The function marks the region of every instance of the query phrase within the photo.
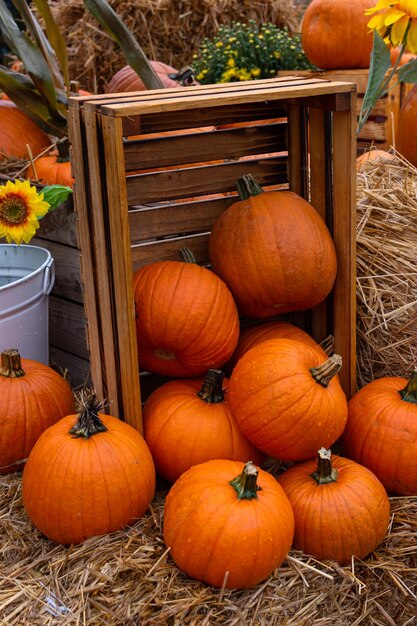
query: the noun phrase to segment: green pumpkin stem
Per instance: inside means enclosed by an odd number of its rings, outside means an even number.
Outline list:
[[[17,378],[22,377],[26,374],[22,368],[20,352],[16,349],[12,348],[11,349],[7,349],[1,352],[1,356],[0,375],[9,378]]]
[[[332,355],[334,351],[335,339],[333,335],[329,335],[319,343],[320,346],[328,356]]]
[[[236,186],[238,191],[239,199],[242,200],[246,200],[253,196],[263,193],[263,190],[259,184],[255,180],[252,174],[247,174],[237,180]]]
[[[194,255],[192,251],[187,247],[184,247],[179,250],[180,261],[188,263],[196,263],[196,260]]]
[[[209,369],[204,380],[203,385],[201,389],[197,394],[201,399],[208,403],[216,403],[223,402],[224,400],[223,383],[224,375],[222,371],[214,369]]]
[[[331,450],[323,447],[318,451],[317,464],[317,469],[311,476],[319,485],[326,484],[337,481],[338,471],[336,468],[332,468],[331,454]]]
[[[99,416],[99,410],[102,409],[102,404],[97,402],[96,399],[91,399],[78,415],[78,420],[70,430],[69,433],[76,438],[81,438],[88,439],[95,434],[108,431],[107,427],[104,425]]]
[[[258,470],[252,461],[248,461],[245,465],[241,474],[231,481],[229,483],[235,490],[239,500],[246,499],[250,500],[257,498],[257,491],[262,489],[257,483]]]
[[[328,386],[332,378],[338,373],[342,366],[342,357],[339,355],[333,354],[329,359],[319,366],[311,368],[310,372],[315,380],[324,387]]]
[[[411,403],[417,404],[417,368],[415,368],[412,373],[411,377],[406,386],[406,387],[399,392],[401,396],[402,400]]]

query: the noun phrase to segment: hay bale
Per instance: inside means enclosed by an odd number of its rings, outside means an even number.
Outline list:
[[[217,31],[220,24],[229,24],[235,20],[246,21],[252,18],[259,23],[270,22],[280,27],[287,26],[292,33],[297,30],[299,22],[299,12],[292,0],[114,0],[110,0],[111,5],[134,35],[149,59],[162,61],[179,69],[191,63],[192,57],[204,37],[212,37]],[[55,17],[67,44],[71,79],[79,81],[80,87],[98,93],[104,92],[106,86],[112,75],[126,63],[124,58],[118,47],[85,8],[82,0],[67,0],[63,3],[58,0],[52,4]]]
[[[371,380],[384,376],[408,376],[417,362],[417,170],[399,154],[391,150],[396,158],[392,161],[385,160],[375,161],[368,159],[357,175],[357,298],[358,384],[359,388]]]

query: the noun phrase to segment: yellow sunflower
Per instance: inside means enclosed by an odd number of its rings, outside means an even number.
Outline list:
[[[15,182],[9,181],[4,185],[0,185],[0,237],[5,237],[8,243],[14,242],[18,244],[29,242],[39,227],[38,219],[42,217],[47,213],[50,206],[44,199],[43,193],[38,193],[36,186],[31,186],[29,181],[20,181],[16,180]]]
[[[365,15],[370,15],[375,14],[370,20],[367,25],[372,30],[376,30],[385,41],[396,47],[402,44],[406,44],[408,52],[417,53],[417,0],[378,0],[377,4],[372,8],[365,10]]]

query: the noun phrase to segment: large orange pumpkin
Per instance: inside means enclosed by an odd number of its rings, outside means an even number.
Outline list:
[[[401,377],[383,377],[367,384],[350,399],[348,406],[348,418],[345,431],[342,438],[343,452],[346,456],[367,467],[376,475],[389,492],[400,495],[417,495],[417,370],[415,370],[409,381]]]
[[[245,461],[249,458],[257,464],[263,463],[264,457],[243,435],[238,428],[227,398],[228,381],[220,370],[210,370],[204,379],[176,380],[165,383],[153,392],[146,401],[143,409],[144,436],[153,457],[157,472],[163,477],[173,482],[190,467],[211,459],[225,459]]]
[[[9,100],[0,100],[0,160],[7,158],[27,159],[31,156],[35,156],[51,145],[51,141],[48,135],[38,127],[36,123],[18,108],[14,103]],[[27,145],[29,145],[31,155],[28,151]]]
[[[107,93],[120,93],[146,90],[147,88],[136,72],[128,65],[126,65],[117,72],[110,80],[107,87]],[[163,84],[164,88],[180,88],[182,85],[176,80],[169,78],[169,74],[174,75],[178,73],[178,70],[160,61],[149,61],[153,69]]]
[[[257,584],[266,578],[282,563],[290,548],[294,531],[294,516],[287,497],[274,477],[261,469],[257,469],[253,464],[227,460],[212,460],[192,467],[177,480],[167,495],[164,513],[164,540],[176,565],[192,578],[205,582],[215,587],[236,588],[247,588]]]
[[[364,13],[366,9],[375,6],[376,0],[312,0],[305,10],[302,20],[301,27],[302,46],[310,62],[319,68],[324,69],[368,68],[370,64],[370,59],[373,43],[372,33],[367,26],[370,18]]]
[[[379,545],[386,535],[390,517],[390,509],[388,497],[383,486],[371,472],[362,466],[350,460],[340,457],[334,457],[332,462],[330,451],[323,448],[318,451],[318,462],[313,459],[295,465],[283,473],[278,480],[286,493],[293,508],[295,521],[294,547],[321,560],[326,559],[335,560],[342,564],[350,564],[352,556],[361,559],[365,557]]]
[[[338,379],[337,373],[341,366],[341,357],[335,354],[331,357],[323,356],[322,350],[291,339],[282,338],[265,341],[248,350],[237,363],[231,375],[229,389],[229,401],[239,427],[245,436],[259,449],[276,458],[291,461],[309,459],[316,453],[321,441],[328,447],[334,443],[342,433],[347,420],[347,401]]]
[[[237,345],[239,332],[239,320],[236,305],[229,290],[223,281],[211,271],[192,262],[172,261],[160,261],[141,267],[134,275],[134,294],[137,320],[136,321],[139,361],[140,368],[150,372],[175,377],[192,377],[204,375],[208,369],[221,367],[230,357]],[[189,251],[183,251],[183,258],[192,261]]]
[[[209,239],[209,257],[214,270],[226,283],[234,296],[241,314],[253,318],[273,317],[282,313],[311,308],[323,301],[333,288],[337,267],[335,247],[326,225],[317,211],[303,198],[291,191],[264,191],[249,174],[237,181],[240,200],[227,208],[217,219],[213,226]]]
[[[155,469],[149,449],[139,432],[121,420],[98,412],[99,407],[95,403],[89,405],[78,415],[68,415],[45,431],[32,449],[23,474],[23,502],[28,515],[35,526],[48,538],[61,544],[76,544],[92,536],[107,534],[135,521],[144,514],[153,497],[155,488]]]
[[[415,85],[408,94],[400,110],[398,121],[397,140],[396,147],[399,153],[400,153],[416,167],[417,167],[417,144],[415,140],[417,129],[417,85]]]
[[[20,470],[35,443],[43,431],[69,413],[76,411],[74,396],[68,383],[55,371],[51,368],[34,360],[22,359],[18,351],[13,348],[2,352],[1,356],[0,379],[0,474]]]

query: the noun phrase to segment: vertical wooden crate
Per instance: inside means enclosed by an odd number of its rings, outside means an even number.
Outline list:
[[[323,80],[289,77],[235,84],[191,87],[183,90],[163,90],[72,100],[70,104],[70,136],[73,146],[73,157],[86,184],[75,186],[75,205],[80,220],[88,219],[90,233],[80,244],[92,250],[92,266],[83,265],[84,279],[90,286],[97,304],[96,311],[100,330],[97,347],[101,362],[95,371],[112,412],[141,430],[141,386],[138,362],[132,282],[134,270],[145,264],[162,259],[177,259],[179,248],[188,244],[200,264],[208,264],[207,242],[212,224],[218,215],[236,199],[236,195],[223,195],[234,191],[237,178],[251,172],[264,188],[287,187],[309,199],[326,221],[333,236],[339,260],[337,280],[329,298],[313,310],[298,313],[289,317],[319,340],[330,332],[335,336],[336,351],[344,358],[341,380],[347,395],[355,390],[355,183],[354,179],[356,90],[354,85]]]

